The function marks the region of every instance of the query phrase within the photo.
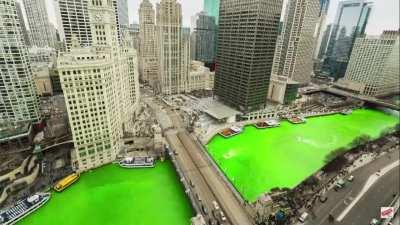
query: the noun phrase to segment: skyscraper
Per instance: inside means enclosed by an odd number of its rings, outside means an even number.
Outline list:
[[[49,21],[46,7],[45,0],[23,0],[23,2],[26,14],[29,27],[29,32],[31,37],[30,40],[31,45],[34,45],[38,47],[51,47],[56,48],[57,39],[55,31]]]
[[[163,94],[174,94],[184,92],[187,80],[187,74],[184,73],[186,67],[183,65],[185,61],[184,56],[184,43],[182,39],[182,16],[181,5],[175,0],[162,0],[157,6],[157,37],[158,59],[159,68],[158,66],[159,80],[159,91]]]
[[[219,19],[219,14],[220,0],[204,0],[204,11],[210,16],[214,17],[215,19],[216,25],[218,25]]]
[[[322,36],[321,35],[321,40],[320,45],[315,48],[319,51],[318,52],[317,59],[323,59],[323,57],[326,51],[328,45],[329,37],[330,34],[332,29],[332,24],[328,24],[326,27],[324,32]]]
[[[196,14],[194,22],[194,31],[192,35],[193,39],[193,46],[192,44],[191,49],[193,56],[193,60],[201,61],[207,63],[212,63],[215,61],[215,57],[216,45],[215,47],[216,39],[216,33],[217,29],[215,23],[215,18],[211,16],[208,16],[205,12],[201,12]]]
[[[372,7],[372,3],[367,0],[348,0],[344,1],[340,1],[332,29],[327,50],[325,55],[324,68],[325,72],[336,79],[343,77],[345,73],[355,38],[360,35],[364,34]]]
[[[320,6],[319,0],[294,0],[287,3],[282,30],[282,33],[279,35],[275,52],[274,63],[272,71],[271,83],[268,92],[269,99],[282,103],[287,102],[285,99],[286,87],[286,83],[289,81],[294,81],[302,84],[306,84],[310,82],[313,71],[313,50],[316,39],[314,38],[314,34],[319,14]]]
[[[56,15],[59,26],[60,37],[62,41],[64,41],[67,50],[69,50],[71,45],[71,41],[72,35],[75,35],[79,42],[83,46],[90,46],[92,41],[91,33],[88,14],[87,7],[88,2],[83,0],[55,0]]]
[[[148,82],[153,88],[157,80],[158,70],[158,66],[156,42],[155,13],[153,6],[149,0],[143,0],[140,5],[139,12],[139,42],[140,40],[139,49],[139,53],[140,57],[139,62],[140,77],[143,82]]]
[[[222,0],[220,6],[220,13],[217,55],[216,61],[215,94],[220,100],[226,104],[237,108],[243,111],[248,111],[257,109],[265,105],[273,61],[275,46],[277,37],[282,4],[282,0],[248,0],[244,1],[230,0]]]
[[[325,32],[327,27],[325,24],[330,2],[330,0],[320,0],[319,20],[318,20],[316,32],[316,38],[314,52],[314,59],[318,59],[319,54],[323,39],[323,35],[321,35],[322,32],[325,27]]]
[[[117,9],[118,21],[121,27],[122,26],[128,27],[129,25],[128,5],[128,4],[127,0],[117,0]]]
[[[21,28],[22,33],[24,41],[26,46],[30,46],[29,34],[27,28],[25,24],[23,15],[22,8],[21,4],[18,2],[16,2],[17,12],[18,17],[20,22]]]
[[[0,15],[2,15],[4,22],[0,23],[0,41],[1,45],[0,58],[0,121],[6,121],[7,123],[26,122],[36,122],[40,119],[39,110],[39,102],[35,91],[35,87],[33,81],[32,74],[27,51],[23,38],[20,21],[22,18],[18,17],[16,2],[15,0],[4,0],[0,2]]]
[[[395,93],[399,91],[399,31],[386,31],[380,36],[372,36],[360,37],[356,39],[347,70],[344,78],[343,78],[338,81],[338,85],[345,89],[351,90],[361,94],[372,96],[382,96]]]
[[[122,32],[122,41],[118,41],[116,17],[113,2],[106,0],[97,0],[88,2],[88,12],[93,40],[92,47],[82,48],[74,34],[71,40],[71,52],[61,53],[58,59],[58,67],[73,136],[74,146],[72,157],[75,167],[80,171],[100,166],[115,160],[116,154],[121,150],[123,131],[133,133],[134,111],[139,97],[138,88],[138,77],[136,60],[136,52],[133,46],[133,41]]]

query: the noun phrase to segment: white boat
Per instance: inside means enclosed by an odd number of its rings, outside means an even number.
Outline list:
[[[149,168],[154,167],[154,158],[149,156],[144,156],[146,157],[129,157],[125,158],[119,162],[119,164],[121,167],[128,168]]]
[[[345,110],[341,111],[341,114],[344,115],[348,115],[352,114],[352,110],[350,108],[349,110]]]
[[[19,201],[13,206],[5,210],[1,211],[0,212],[0,225],[12,225],[16,223],[20,220],[39,208],[43,205],[50,199],[51,195],[50,193],[37,193],[25,199]]]
[[[237,134],[242,132],[242,128],[237,126],[233,126],[229,128],[233,131],[233,132]]]
[[[269,119],[265,121],[265,122],[269,128],[276,127],[280,126],[280,122],[278,120],[274,119]]]

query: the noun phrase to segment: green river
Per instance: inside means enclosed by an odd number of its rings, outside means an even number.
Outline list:
[[[124,169],[112,164],[82,174],[80,180],[61,193],[53,193],[51,199],[41,208],[21,221],[18,225],[131,225],[189,225],[194,212],[187,197],[171,162],[158,162],[155,168],[139,169]]]
[[[341,147],[347,147],[357,136],[368,135],[372,138],[378,138],[383,130],[394,127],[399,122],[399,118],[376,110],[368,109],[360,109],[347,116],[340,114],[309,118],[305,124],[293,125],[286,121],[282,121],[279,128],[258,129],[250,125],[245,127],[243,133],[227,139],[217,134],[206,146],[209,153],[235,187],[247,201],[253,202],[262,194],[276,187],[284,187],[293,188],[324,166],[325,157],[331,152]]]

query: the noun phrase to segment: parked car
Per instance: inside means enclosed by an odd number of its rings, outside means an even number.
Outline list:
[[[354,180],[354,176],[352,175],[350,175],[347,180],[350,182],[352,182]]]
[[[297,219],[301,222],[304,223],[307,219],[309,215],[307,212],[303,212],[299,218]]]

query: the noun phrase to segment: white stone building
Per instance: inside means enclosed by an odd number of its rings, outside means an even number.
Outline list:
[[[282,30],[282,33],[278,36],[271,76],[271,80],[268,92],[268,99],[278,102],[284,103],[287,86],[294,83],[306,84],[310,82],[313,71],[313,55],[316,38],[314,35],[319,16],[320,6],[319,0],[294,0],[288,2],[286,8]]]
[[[32,75],[27,48],[23,39],[23,36],[20,24],[20,18],[18,17],[15,0],[2,0],[0,3],[0,16],[2,16],[2,21],[0,24],[0,107],[0,123],[5,121],[12,124],[20,122],[37,122],[40,120],[39,109],[39,100],[36,93],[33,80]]]
[[[143,0],[140,5],[139,12],[139,27],[139,56],[140,54],[139,63],[139,68],[141,81],[147,83],[154,88],[157,82],[158,70],[158,63],[157,56],[158,52],[156,46],[156,41],[155,12],[152,5],[149,0]]]
[[[344,78],[340,79],[337,83],[339,87],[350,90],[357,93],[369,96],[382,96],[395,93],[399,93],[399,73],[399,31],[386,31],[380,36],[369,36],[357,38],[355,42],[346,73]]]
[[[114,5],[112,1],[104,0],[94,0],[88,2],[88,11],[92,35],[92,47],[81,47],[76,37],[73,37],[70,52],[60,54],[58,60],[58,68],[65,98],[72,132],[75,150],[72,155],[74,166],[81,172],[113,161],[120,150],[122,145],[122,139],[124,131],[131,132],[133,128],[135,109],[139,97],[138,86],[137,57],[136,51],[133,47],[133,41],[123,37],[120,45]]]
[[[158,63],[158,78],[159,82],[158,91],[163,94],[167,95],[181,93],[185,91],[187,83],[187,66],[184,65],[185,61],[187,62],[190,60],[185,59],[185,55],[190,56],[184,52],[186,44],[183,40],[182,35],[182,16],[181,5],[175,0],[161,0],[159,4],[158,3],[156,9],[157,27],[157,37]]]
[[[212,90],[214,85],[214,77],[215,73],[209,71],[211,70],[203,65],[205,64],[199,61],[192,61],[190,68],[187,87],[186,92],[189,92],[199,90]]]

